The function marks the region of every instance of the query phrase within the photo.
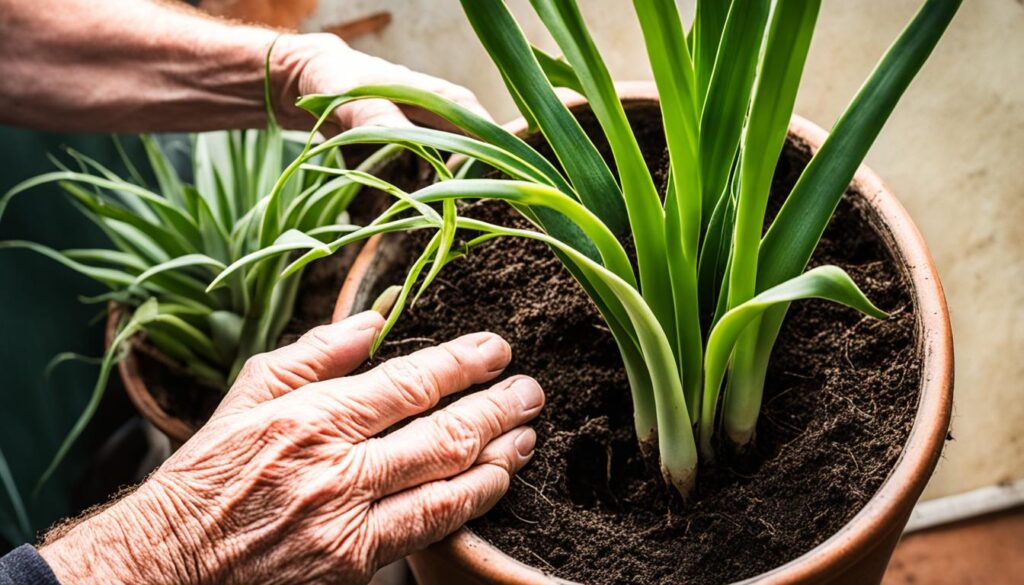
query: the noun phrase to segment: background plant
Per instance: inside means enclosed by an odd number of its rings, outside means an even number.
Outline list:
[[[293,182],[276,194],[275,205],[281,205],[281,216],[273,229],[261,230],[270,191],[286,163],[303,149],[307,136],[281,130],[268,107],[268,129],[191,134],[186,152],[171,152],[153,137],[141,136],[149,167],[140,170],[124,155],[127,176],[120,176],[84,154],[68,148],[68,163],[52,159],[58,170],[19,183],[0,198],[0,219],[11,198],[42,185],[59,184],[77,208],[106,234],[112,247],[55,250],[37,242],[0,241],[0,248],[20,248],[37,252],[108,287],[109,292],[84,301],[102,303],[113,301],[125,309],[114,340],[103,357],[91,397],[40,479],[40,487],[55,470],[97,410],[114,364],[135,339],[155,348],[174,367],[179,367],[214,392],[225,392],[249,356],[274,348],[292,313],[301,275],[298,270],[283,280],[276,276],[284,266],[281,252],[325,248],[324,241],[357,229],[348,223],[346,209],[361,187],[349,178],[300,171]],[[310,160],[326,170],[345,165],[339,147],[326,147]],[[206,290],[218,274],[241,257],[258,257],[213,290]],[[379,150],[361,164],[365,170],[387,162],[400,151],[396,146]],[[8,490],[15,513],[20,520],[24,509],[16,492]],[[180,175],[171,159],[181,154],[190,158]],[[83,357],[71,353],[58,355],[50,365]],[[0,459],[0,478],[8,489],[5,467]]]
[[[547,141],[558,163],[549,162],[520,139],[450,102],[406,87],[364,87],[340,96],[306,96],[299,103],[324,121],[333,109],[350,100],[379,97],[432,110],[465,132],[466,136],[426,129],[354,129],[308,149],[286,169],[271,196],[270,210],[299,171],[341,176],[388,191],[400,200],[366,229],[384,230],[435,228],[436,232],[397,292],[388,323],[393,323],[416,287],[421,293],[445,263],[498,236],[526,237],[546,242],[587,291],[609,326],[621,352],[632,389],[637,435],[648,452],[657,446],[665,477],[687,496],[694,484],[699,456],[714,457],[716,437],[742,448],[753,439],[768,360],[790,301],[809,298],[831,299],[882,319],[885,314],[870,303],[841,269],[826,266],[803,272],[840,198],[895,104],[930,53],[958,8],[956,0],[928,0],[890,48],[800,177],[764,237],[762,231],[772,175],[784,143],[820,2],[803,0],[698,2],[695,21],[686,31],[673,0],[634,0],[659,94],[670,161],[669,182],[661,193],[644,161],[609,74],[576,5],[572,0],[530,0],[565,56],[555,58],[532,47],[501,0],[463,0],[463,8],[525,118]],[[320,167],[310,161],[325,148],[352,143],[389,143],[411,148],[438,170],[438,182],[409,195],[366,174]],[[576,90],[587,98],[609,144],[618,173],[614,173],[555,93],[555,85]],[[497,199],[509,202],[535,225],[536,230],[512,229],[457,215],[457,199]],[[453,152],[468,159],[455,177],[444,167],[437,151]],[[313,249],[282,272],[286,276],[325,252]],[[508,176],[508,180],[480,179],[480,168],[494,168]],[[635,269],[620,243],[630,238],[636,246]],[[453,248],[458,229],[473,233],[463,247]],[[267,212],[264,227],[274,227],[276,212]],[[341,238],[327,245],[332,252],[345,243]],[[424,204],[440,202],[441,213]],[[410,207],[418,215],[402,219]]]

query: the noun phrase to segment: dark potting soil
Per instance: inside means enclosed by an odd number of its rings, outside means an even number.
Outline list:
[[[471,529],[516,559],[565,579],[586,583],[726,583],[751,577],[791,561],[819,544],[845,525],[880,487],[898,458],[912,426],[921,378],[916,320],[906,279],[897,261],[874,230],[862,200],[844,198],[811,263],[831,263],[845,268],[873,301],[893,315],[888,321],[876,321],[844,307],[820,301],[794,303],[773,354],[754,452],[700,468],[696,499],[687,507],[665,486],[659,474],[645,464],[635,439],[629,388],[615,344],[591,302],[544,244],[505,238],[449,266],[422,299],[401,318],[377,358],[385,359],[469,332],[489,329],[507,338],[515,350],[507,375],[522,373],[535,377],[546,390],[548,403],[535,425],[539,441],[533,461],[514,479],[508,494],[491,512],[470,524]],[[779,165],[773,185],[773,213],[809,158],[808,146],[790,143]],[[524,220],[493,204],[473,204],[461,212],[500,223],[526,225]],[[656,136],[640,136],[649,162],[663,176],[664,148],[655,119]],[[420,250],[428,234],[415,234],[405,244]]]

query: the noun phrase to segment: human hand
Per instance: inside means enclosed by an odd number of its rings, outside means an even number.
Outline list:
[[[476,333],[384,363],[366,373],[342,378],[365,360],[384,319],[370,311],[311,331],[296,343],[250,360],[210,421],[132,494],[64,531],[39,550],[63,583],[139,583],[366,582],[377,568],[440,539],[493,506],[509,486],[510,477],[531,458],[536,436],[524,424],[539,413],[545,397],[536,382],[523,376],[510,378],[382,435],[395,424],[433,408],[441,398],[498,376],[512,357],[508,344],[493,333]]]
[[[310,115],[294,107],[295,100],[302,95],[343,93],[360,86],[374,84],[390,84],[410,86],[429,91],[451,100],[488,119],[490,115],[479,103],[475,95],[466,88],[435,77],[414,71],[353,49],[335,35],[329,34],[282,35],[277,41],[272,52],[272,58],[286,74],[287,79],[281,91],[278,109],[283,124],[290,127],[308,129],[312,122]],[[447,123],[438,117],[420,109],[397,105],[382,99],[361,99],[341,106],[335,112],[329,130],[338,131],[364,125],[398,127],[410,125],[409,119],[428,126],[448,127]]]

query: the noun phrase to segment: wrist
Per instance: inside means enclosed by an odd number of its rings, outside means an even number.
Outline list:
[[[58,538],[42,546],[39,551],[61,583],[76,584],[100,583],[107,584],[194,584],[214,582],[211,578],[217,571],[211,555],[214,551],[200,521],[189,512],[183,500],[172,490],[152,480],[142,485],[139,489],[101,512],[88,516]]]

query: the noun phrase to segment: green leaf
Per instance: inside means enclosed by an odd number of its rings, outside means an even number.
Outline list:
[[[554,92],[522,31],[503,2],[499,0],[462,0],[462,6],[471,24],[512,91],[528,110],[523,114],[529,119],[535,120],[539,129],[550,145],[584,204],[616,233],[624,233],[628,226],[621,193],[614,177],[600,154],[572,115]]]
[[[596,215],[575,200],[553,188],[538,184],[518,181],[485,179],[467,179],[441,182],[424,188],[412,194],[412,198],[423,203],[453,199],[496,199],[533,207],[544,206],[561,214],[574,223],[596,246],[606,267],[621,278],[635,286],[631,264],[622,247],[615,236],[600,220]]]
[[[352,242],[363,240],[377,234],[406,231],[431,227],[435,228],[439,226],[438,222],[420,217],[413,217],[377,224],[372,224],[328,243],[329,254],[320,249],[311,250],[298,258],[285,268],[279,277],[284,278],[290,276],[305,267],[308,263],[333,253]]]
[[[702,453],[705,457],[713,457],[711,441],[719,392],[729,359],[741,335],[763,313],[774,306],[798,300],[815,298],[828,300],[848,306],[877,319],[884,319],[889,316],[870,302],[845,271],[835,266],[826,265],[816,268],[765,291],[726,313],[713,329],[709,337],[705,359],[705,383],[702,415],[700,419],[700,438]]]
[[[701,182],[698,154],[699,120],[693,66],[687,47],[681,21],[674,0],[636,0],[634,4],[640,22],[659,94],[661,108],[670,158],[670,188],[665,197],[665,227],[664,260],[670,280],[674,314],[655,309],[664,324],[671,318],[674,322],[669,333],[683,377],[688,407],[692,416],[696,416],[700,394],[700,350],[702,346],[697,278],[698,254],[702,213]],[[648,228],[635,226],[634,231]],[[638,245],[638,259],[642,252]]]
[[[148,222],[143,218],[129,210],[113,205],[72,183],[64,182],[60,185],[81,207],[84,214],[92,219],[104,218],[129,226],[135,230],[129,238],[138,249],[153,252],[153,245],[163,254],[168,255],[188,254],[192,244],[184,240],[178,233],[170,231],[161,225]],[[138,240],[148,240],[152,245],[140,244]],[[113,228],[107,222],[103,224]]]
[[[835,125],[827,139],[805,169],[761,243],[761,261],[758,272],[758,289],[768,288],[799,273],[806,265],[838,203],[867,152],[897,103],[940,39],[959,7],[961,0],[928,0],[890,48]]]
[[[886,54],[836,125],[829,137],[810,162],[760,244],[757,289],[765,290],[802,271],[858,166],[900,97],[932,51],[960,6],[959,0],[928,0]],[[726,403],[730,434],[741,437],[756,425],[757,414],[751,406],[759,404],[770,353],[783,322],[787,306],[783,304],[765,311],[744,358],[742,380],[752,391],[730,393]]]
[[[226,266],[221,262],[215,259],[202,254],[191,254],[189,255],[181,256],[159,264],[149,267],[136,277],[132,285],[137,287],[154,276],[166,271],[176,270],[187,267],[202,266],[223,270]]]
[[[105,353],[98,377],[87,405],[62,442],[53,458],[37,482],[34,492],[37,495],[41,488],[52,475],[66,456],[71,447],[91,420],[97,409],[106,389],[108,379],[122,347],[130,338],[141,330],[143,326],[158,316],[159,306],[155,298],[150,300],[138,307],[126,323],[119,331]]]
[[[129,286],[134,280],[134,276],[123,271],[109,268],[92,266],[73,260],[62,253],[49,247],[26,241],[12,240],[10,241],[0,241],[0,249],[26,249],[50,258],[70,269],[110,287]]]
[[[395,103],[416,106],[437,115],[472,136],[512,154],[538,170],[555,186],[567,193],[575,196],[573,189],[553,165],[525,142],[499,125],[478,115],[470,110],[432,92],[412,87],[393,85],[367,85],[336,95],[316,95],[304,96],[296,104],[316,115],[321,122],[337,107],[355,100],[373,98],[386,99]]]
[[[66,148],[66,152],[85,167],[93,169],[106,179],[118,182],[124,182],[120,177],[94,159],[71,148]],[[123,197],[123,203],[130,208],[133,212],[151,223],[157,221],[155,214],[148,208],[144,202],[134,197]],[[141,180],[137,180],[137,184],[144,185]],[[125,163],[130,164],[127,158]],[[61,170],[67,170],[65,167]]]
[[[32,536],[34,532],[28,517],[27,511],[2,450],[0,450],[0,482],[3,486],[11,503],[17,522],[17,527],[20,532],[21,540],[27,542],[32,540]],[[11,545],[19,543],[16,541],[11,541]]]
[[[72,352],[61,352],[53,357],[47,364],[44,369],[43,378],[48,381],[52,376],[53,372],[61,365],[67,362],[74,361],[91,365],[100,365],[103,359]]]
[[[532,51],[542,70],[552,86],[570,89],[580,94],[585,94],[583,86],[573,67],[563,58],[550,55],[535,46],[531,46]]]
[[[408,298],[420,275],[437,252],[443,235],[439,230],[432,238],[420,255],[410,268],[403,284],[392,304],[384,325],[372,345],[370,355],[374,355],[402,313]]]
[[[820,5],[820,0],[780,0],[774,5],[762,58],[755,80],[754,95],[742,138],[739,165],[739,188],[731,254],[729,261],[728,308],[735,308],[755,295],[759,259],[758,251],[771,182],[786,136],[799,83]],[[725,407],[725,420],[734,420],[736,412],[749,413],[748,404],[759,404],[764,384],[754,373],[755,364],[759,358],[757,347],[758,326],[754,323],[736,348],[730,378],[730,390]],[[752,438],[753,426],[741,432],[728,428],[729,437],[744,445]]]
[[[696,5],[694,24],[692,31],[693,35],[692,51],[694,58],[698,104],[703,105],[712,79],[714,69],[718,63],[729,63],[732,67],[731,61],[718,59],[722,36],[728,34],[723,32],[726,26],[728,12],[748,3],[744,0],[737,2],[730,0],[697,0]],[[708,97],[707,103],[713,103],[712,97]]]
[[[700,127],[700,153],[702,188],[702,210],[714,210],[725,194],[731,169],[739,146],[742,127],[748,110],[757,63],[771,4],[769,0],[748,0],[741,2],[733,2],[724,26],[717,62],[722,65],[715,68],[707,88],[707,99],[702,109]],[[699,2],[698,13],[704,15],[725,2]],[[702,56],[697,56],[698,68],[711,65],[702,62]],[[702,219],[704,229],[709,224],[710,216]]]
[[[506,228],[467,218],[459,218],[460,228],[538,240],[546,243],[571,259],[574,264],[581,269],[589,282],[599,282],[608,287],[620,300],[627,313],[639,344],[654,393],[657,415],[657,434],[662,470],[669,482],[686,498],[691,494],[695,483],[697,468],[696,447],[672,347],[659,322],[637,290],[633,286],[571,247],[545,234],[528,230]]]
[[[414,305],[426,289],[434,280],[447,262],[456,234],[456,199],[444,199],[442,203],[443,213],[441,230],[439,232],[439,241],[437,250],[434,254],[434,260],[427,274],[423,279],[419,288],[413,300]]]
[[[141,135],[140,138],[152,170],[157,181],[158,188],[162,196],[179,208],[185,208],[184,199],[182,193],[182,183],[173,166],[155,139],[148,135]]]
[[[187,242],[198,238],[198,229],[189,216],[180,209],[171,205],[162,197],[134,184],[118,181],[114,181],[82,173],[60,171],[40,175],[26,180],[12,188],[0,198],[0,218],[12,198],[17,195],[35,187],[51,183],[63,182],[80,183],[104,189],[110,189],[124,196],[134,196],[144,201],[167,223],[169,228],[178,231]]]
[[[821,0],[779,0],[773,10],[763,57],[756,76],[754,94],[749,116],[743,132],[739,176],[739,189],[729,290],[729,306],[734,307],[754,296],[758,263],[758,250],[772,177],[786,137],[798,87]]]
[[[295,250],[315,250],[320,252],[324,255],[328,255],[332,252],[328,246],[319,240],[297,230],[288,230],[278,237],[273,244],[259,249],[239,259],[220,272],[208,286],[207,291],[215,290],[225,284],[227,280],[237,272],[250,266]]]

